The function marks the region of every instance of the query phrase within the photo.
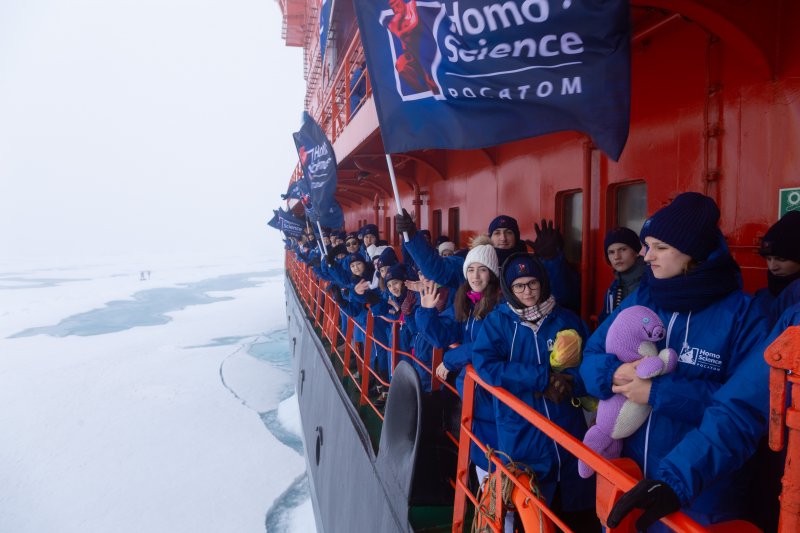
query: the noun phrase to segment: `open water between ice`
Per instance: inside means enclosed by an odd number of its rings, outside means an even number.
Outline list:
[[[209,296],[207,292],[223,292],[255,287],[262,283],[264,278],[277,275],[284,272],[278,268],[263,272],[254,272],[225,275],[196,282],[181,284],[173,288],[158,288],[139,291],[133,294],[131,300],[117,300],[106,303],[105,307],[69,316],[55,325],[30,328],[15,334],[8,338],[24,337],[44,334],[56,337],[65,337],[70,335],[85,336],[98,335],[122,331],[140,326],[155,326],[165,324],[172,320],[166,313],[181,310],[192,305],[210,304],[232,299],[226,296]],[[41,286],[51,286],[59,280],[46,280],[47,284]]]

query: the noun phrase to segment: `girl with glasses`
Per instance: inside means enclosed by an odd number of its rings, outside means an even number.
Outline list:
[[[491,385],[502,387],[580,440],[587,428],[582,409],[573,405],[572,398],[586,395],[576,368],[555,372],[550,368],[550,352],[554,349],[557,333],[566,330],[575,330],[583,341],[588,335],[587,326],[577,315],[557,304],[550,290],[550,280],[542,263],[531,254],[515,253],[508,257],[501,270],[500,286],[506,301],[498,305],[483,321],[483,327],[473,346],[472,358],[478,374]],[[498,449],[509,455],[513,461],[524,463],[535,471],[540,489],[549,506],[575,531],[600,531],[594,511],[594,482],[579,478],[577,471],[577,459],[511,409],[500,402],[495,402]]]

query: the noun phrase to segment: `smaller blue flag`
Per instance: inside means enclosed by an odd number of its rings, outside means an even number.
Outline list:
[[[280,229],[287,235],[294,237],[298,237],[304,234],[306,230],[305,224],[303,220],[297,218],[290,213],[279,209],[278,214],[280,225]]]
[[[337,185],[336,160],[332,145],[323,131],[310,115],[304,111],[304,121],[300,130],[292,135],[294,139],[310,198],[310,202],[303,202],[307,213],[312,220],[330,228],[338,228],[344,225],[344,213],[335,198],[335,194]]]
[[[330,24],[333,0],[322,0],[322,4],[320,10],[320,21],[319,38],[321,62],[324,62]]]
[[[280,221],[279,217],[278,212],[277,210],[273,210],[273,217],[267,223],[267,225],[275,229],[281,230],[280,229]]]

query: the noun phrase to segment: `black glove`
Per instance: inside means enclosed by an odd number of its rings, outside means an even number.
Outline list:
[[[533,243],[534,253],[542,259],[550,259],[556,256],[562,248],[563,244],[563,239],[559,230],[554,224],[552,220],[548,221],[542,218],[541,227],[537,224],[533,225],[535,226],[536,239]]]
[[[617,527],[622,520],[635,508],[644,509],[644,513],[636,522],[637,531],[644,531],[659,519],[680,509],[680,501],[672,488],[662,481],[643,479],[619,499],[610,512],[607,521],[608,526],[612,528]]]
[[[395,220],[396,230],[398,234],[402,235],[404,232],[408,234],[410,240],[416,233],[417,229],[415,224],[412,218],[404,208],[401,214],[395,215]]]
[[[334,247],[329,248],[328,252],[326,256],[326,262],[331,266],[335,265],[335,260],[336,256],[346,252],[346,248],[344,244],[341,244]]]
[[[374,291],[368,289],[366,293],[365,291],[365,296],[366,302],[370,305],[375,305],[379,303],[380,303],[381,299],[379,295]]]
[[[550,371],[549,384],[542,394],[547,399],[555,403],[560,403],[563,401],[572,397],[572,392],[574,380],[573,376],[567,374],[557,373]]]
[[[337,285],[332,284],[329,288],[328,291],[332,298],[338,305],[342,305],[344,299],[342,295],[341,290]]]

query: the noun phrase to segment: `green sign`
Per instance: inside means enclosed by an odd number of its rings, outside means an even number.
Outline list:
[[[779,218],[790,211],[800,211],[800,187],[795,188],[779,189]]]

